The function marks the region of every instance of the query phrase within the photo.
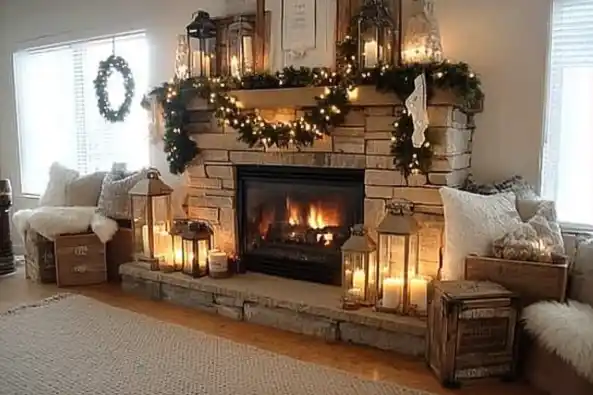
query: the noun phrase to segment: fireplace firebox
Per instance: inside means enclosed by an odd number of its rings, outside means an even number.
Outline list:
[[[351,225],[363,222],[364,194],[364,170],[271,166],[237,166],[238,189],[237,194],[239,250],[248,270],[278,276],[326,284],[341,285],[341,255],[340,248],[349,236]]]

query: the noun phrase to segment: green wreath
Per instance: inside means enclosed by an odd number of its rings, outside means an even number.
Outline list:
[[[97,103],[100,114],[108,121],[112,123],[124,121],[126,117],[129,113],[134,95],[135,83],[131,70],[126,60],[119,56],[111,55],[105,60],[100,62],[97,76],[94,82],[95,90],[98,102]],[[109,98],[109,94],[107,90],[107,81],[114,71],[119,72],[122,76],[124,80],[125,98],[123,102],[118,109],[112,109]]]

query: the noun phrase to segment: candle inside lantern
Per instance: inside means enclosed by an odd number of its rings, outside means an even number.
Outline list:
[[[352,284],[353,282],[353,288],[361,290],[361,293],[363,293],[365,288],[365,282],[366,278],[365,273],[363,270],[359,269],[354,271],[353,275],[353,279]]]
[[[158,224],[153,227],[153,257],[156,258],[168,254],[170,250],[171,246],[170,234],[166,230],[166,226],[163,224]],[[143,253],[146,257],[150,257],[150,250],[149,229],[147,225],[142,226],[142,231]]]
[[[364,66],[367,68],[372,68],[378,65],[378,54],[379,50],[377,40],[369,40],[364,43]]]
[[[253,68],[253,38],[250,36],[244,36],[243,39],[244,62],[244,63],[246,71],[251,72]]]
[[[231,69],[231,75],[236,78],[240,78],[241,76],[241,74],[239,64],[239,59],[236,57],[238,56],[233,55],[231,59],[230,65]]]
[[[396,309],[399,307],[402,300],[404,280],[401,278],[386,278],[383,282],[383,288],[382,307],[392,309]]]
[[[410,280],[410,304],[415,305],[417,310],[423,312],[427,310],[427,287],[428,283],[427,279],[415,277]]]

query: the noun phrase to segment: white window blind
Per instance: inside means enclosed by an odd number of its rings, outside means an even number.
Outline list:
[[[560,221],[577,227],[593,228],[593,0],[554,0],[551,30],[551,45],[548,87],[547,120],[542,159],[542,193],[545,198],[555,200]]]
[[[48,181],[48,171],[51,164],[56,161],[85,174],[100,170],[109,170],[114,162],[126,163],[130,170],[149,165],[148,119],[140,104],[142,96],[148,89],[149,75],[149,55],[147,39],[143,33],[74,43],[46,48],[27,50],[15,54],[14,61],[18,126],[20,146],[21,193],[38,195],[43,193]],[[93,81],[96,77],[99,63],[113,53],[127,60],[133,74],[136,88],[131,110],[124,122],[109,123],[99,114]],[[108,83],[109,99],[115,109],[124,99],[123,78],[114,72]]]

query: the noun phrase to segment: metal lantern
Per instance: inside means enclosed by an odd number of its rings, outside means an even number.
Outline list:
[[[170,233],[171,235],[171,241],[172,251],[169,265],[176,271],[183,271],[183,244],[182,240],[183,233],[187,230],[188,226],[188,221],[184,220],[175,220],[172,229]]]
[[[360,10],[359,14],[354,18],[357,25],[358,59],[360,69],[373,68],[382,64],[391,64],[396,60],[393,55],[398,53],[396,46],[396,32],[394,20],[391,14],[389,7],[385,5],[384,0],[365,0]]]
[[[376,291],[375,282],[377,269],[376,254],[376,245],[362,225],[355,225],[352,229],[350,238],[342,245],[342,286],[344,291],[342,308],[351,309],[356,308],[360,305],[372,305],[375,303]]]
[[[173,189],[161,180],[157,169],[149,169],[146,178],[138,182],[129,192],[133,219],[132,223],[134,239],[134,252],[137,260],[151,262],[151,270],[158,270],[162,267],[166,267],[172,253],[170,232],[172,221],[172,209],[171,196]]]
[[[413,215],[413,204],[407,201],[391,202],[387,208],[387,214],[377,228],[378,234],[379,267],[375,284],[378,297],[376,308],[381,311],[394,312],[406,314],[412,313],[417,314],[422,314],[426,312],[427,302],[427,289],[428,281],[419,274],[419,226]]]
[[[234,17],[233,22],[228,26],[227,41],[227,58],[228,74],[235,78],[239,78],[246,74],[253,73],[255,65],[254,52],[254,45],[255,23],[252,17],[244,15],[239,15]]]
[[[415,0],[418,10],[408,21],[402,49],[402,59],[404,63],[422,63],[441,62],[443,59],[443,51],[438,23],[434,14],[434,0]]]
[[[209,77],[216,74],[215,65],[216,42],[217,34],[216,23],[210,17],[209,13],[201,10],[192,15],[193,20],[186,28],[189,57],[189,72],[191,77]]]
[[[208,224],[201,222],[191,222],[188,226],[185,232],[181,235],[182,247],[183,265],[182,270],[185,274],[190,275],[195,278],[206,276],[208,273],[208,253],[212,248],[213,230]]]

